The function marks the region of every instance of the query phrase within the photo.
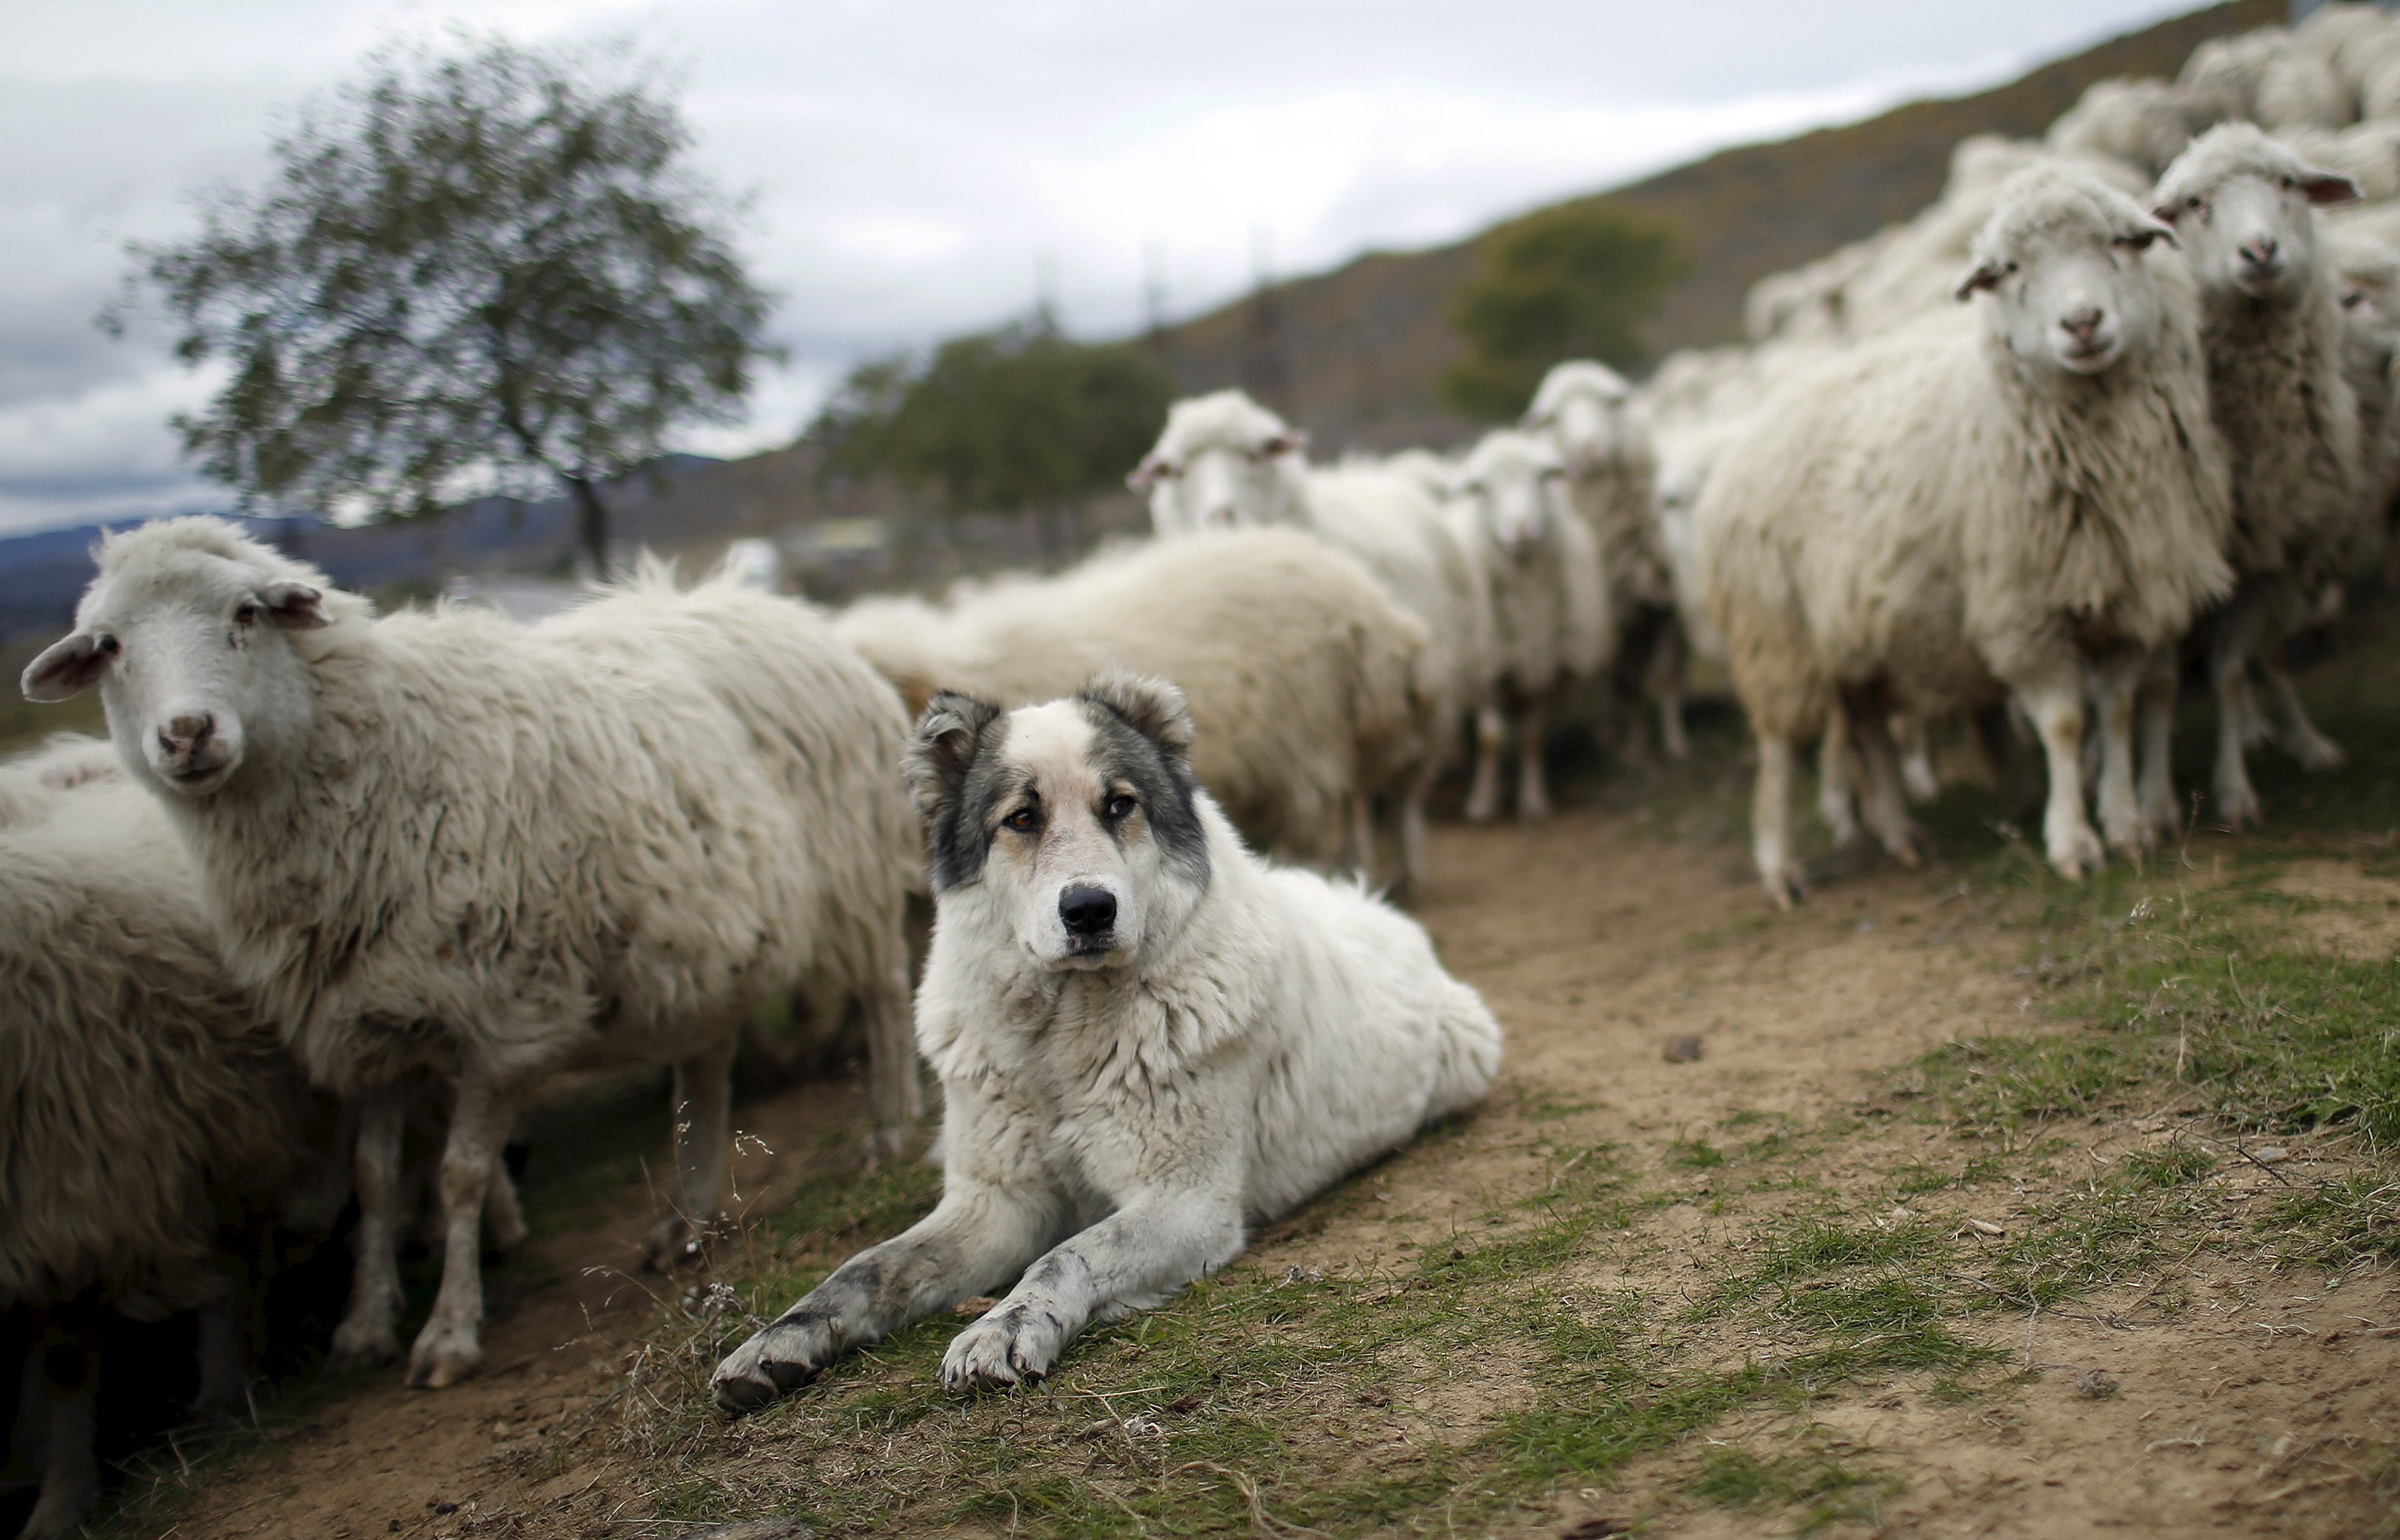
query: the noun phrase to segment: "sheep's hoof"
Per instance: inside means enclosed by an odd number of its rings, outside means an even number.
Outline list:
[[[1923,827],[1911,821],[1903,824],[1881,839],[1888,854],[1905,867],[1914,868],[1920,866],[1930,852],[1930,837]]]
[[[2263,810],[2254,789],[2246,783],[2235,787],[2220,787],[2216,797],[2221,821],[2235,833],[2263,825]]]
[[[2105,864],[2105,852],[2098,837],[2087,827],[2079,829],[2052,842],[2050,858],[2053,869],[2063,878],[2079,881],[2098,870]]]
[[[2343,769],[2347,764],[2347,756],[2338,745],[2320,733],[2297,738],[2290,746],[2293,756],[2302,769],[2311,773],[2328,773]]]
[[[324,1372],[334,1375],[362,1367],[393,1362],[401,1356],[396,1329],[388,1322],[370,1325],[345,1319],[335,1329],[324,1365]]]
[[[705,1257],[707,1235],[694,1231],[681,1216],[671,1215],[655,1226],[645,1245],[643,1265],[647,1271],[662,1273],[702,1262]]]
[[[470,1378],[480,1368],[484,1356],[478,1342],[429,1343],[420,1340],[412,1356],[407,1378],[408,1387],[414,1389],[443,1389]]]
[[[1796,867],[1762,871],[1762,881],[1769,897],[1780,910],[1790,912],[1807,898],[1807,889],[1804,879]]]
[[[1464,817],[1472,825],[1486,825],[1494,822],[1497,816],[1496,797],[1489,799],[1479,797],[1470,799],[1464,810]]]

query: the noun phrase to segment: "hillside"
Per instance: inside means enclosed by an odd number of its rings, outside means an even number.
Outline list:
[[[1649,330],[1655,352],[1739,340],[1744,293],[1759,277],[1800,264],[1918,211],[1940,192],[1954,144],[1977,133],[2037,137],[2095,80],[2120,75],[2174,76],[2201,41],[2284,20],[2285,7],[2275,0],[2234,0],[2125,35],[2040,68],[2008,85],[1962,98],[1909,103],[1870,119],[1772,143],[1738,147],[1602,195],[1679,226],[1694,264]],[[1444,313],[1452,294],[1474,274],[1480,238],[1411,253],[1370,253],[1330,273],[1285,282],[1257,298],[1247,298],[1167,330],[1164,354],[1181,383],[1193,391],[1241,384],[1305,425],[1330,449],[1452,443],[1470,429],[1440,407],[1437,382],[1458,350]]]

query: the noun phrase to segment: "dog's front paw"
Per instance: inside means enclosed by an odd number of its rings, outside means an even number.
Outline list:
[[[955,1338],[945,1356],[942,1372],[945,1384],[951,1392],[963,1394],[984,1389],[1041,1381],[1055,1366],[1068,1336],[1061,1321],[1048,1310],[1038,1306],[1011,1303],[993,1310]]]
[[[831,1316],[803,1311],[792,1314],[760,1329],[718,1365],[712,1381],[715,1403],[723,1412],[739,1413],[755,1410],[811,1381],[840,1354],[840,1347]]]

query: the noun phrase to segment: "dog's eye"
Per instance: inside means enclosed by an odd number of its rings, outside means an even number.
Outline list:
[[[1030,807],[1023,807],[1008,814],[1002,821],[1006,827],[1021,832],[1029,832],[1037,827],[1040,822],[1039,813]]]
[[[1133,812],[1139,804],[1131,795],[1120,794],[1110,798],[1105,807],[1105,814],[1111,821],[1121,820]]]

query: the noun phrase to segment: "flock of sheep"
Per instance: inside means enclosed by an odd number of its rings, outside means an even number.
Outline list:
[[[896,769],[912,713],[942,688],[1019,705],[1070,695],[1110,667],[1175,681],[1189,703],[1196,775],[1256,846],[1422,888],[1427,794],[1465,752],[1471,819],[1497,816],[1511,759],[1520,817],[1548,813],[1541,748],[1560,713],[1589,713],[1611,741],[1685,753],[1680,682],[1693,652],[1723,657],[1759,740],[1756,859],[1779,903],[1802,892],[1786,803],[1800,746],[1819,739],[1826,821],[1916,859],[1906,802],[1932,786],[1928,735],[1959,717],[2003,765],[2028,732],[2047,761],[2047,852],[2069,875],[2149,843],[2178,819],[2166,733],[2185,653],[2206,657],[2222,722],[2214,793],[2228,822],[2258,817],[2243,756],[2270,731],[2311,769],[2339,762],[2294,696],[2281,651],[2380,540],[2400,458],[2400,26],[2366,7],[2330,6],[2305,25],[2207,45],[2178,82],[2104,82],[2038,144],[1970,141],[1938,204],[1913,221],[1755,288],[1749,346],[1673,356],[1642,388],[1589,361],[1553,370],[1522,422],[1451,458],[1423,452],[1312,467],[1304,434],[1237,391],[1181,402],[1130,482],[1150,497],[1156,537],[1049,577],[1007,576],[930,601],[871,598],[830,618],[721,578],[685,591],[654,569],[531,626],[463,606],[388,616],[217,520],[168,520],[106,539],[75,630],[26,671],[32,698],[101,689],[114,743],[69,738],[0,769],[1,1302],[39,1322],[29,1387],[47,1421],[45,1489],[25,1533],[68,1534],[91,1502],[99,1326],[198,1310],[205,1407],[238,1405],[246,1377],[244,1234],[267,1222],[323,1231],[355,1199],[355,1288],[330,1350],[338,1362],[399,1356],[398,1239],[429,1202],[440,1218],[443,1281],[408,1359],[412,1385],[447,1385],[480,1364],[483,1251],[523,1237],[501,1148],[560,1071],[596,1065],[673,1066],[679,1183],[648,1254],[663,1266],[704,1240],[727,1196],[729,1071],[737,1025],[775,998],[855,1001],[868,1031],[875,1156],[907,1156],[922,1140],[904,911],[925,882],[920,829]],[[430,1170],[402,1158],[412,1127],[442,1130]]]

